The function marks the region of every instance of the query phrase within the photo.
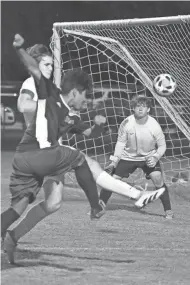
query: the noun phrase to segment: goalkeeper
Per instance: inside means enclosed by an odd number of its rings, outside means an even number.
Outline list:
[[[151,105],[151,101],[146,96],[140,95],[134,97],[131,103],[134,114],[124,119],[119,128],[117,142],[115,148],[114,156],[110,157],[112,161],[108,168],[110,173],[112,173],[114,178],[120,179],[129,177],[137,168],[141,168],[144,172],[147,179],[151,179],[156,189],[164,186],[165,191],[160,198],[165,212],[165,219],[173,219],[173,213],[171,210],[171,206],[168,189],[164,181],[159,161],[166,151],[166,144],[164,135],[160,126],[156,120],[149,115]],[[100,194],[100,200],[102,204],[106,204],[113,193],[103,189]]]

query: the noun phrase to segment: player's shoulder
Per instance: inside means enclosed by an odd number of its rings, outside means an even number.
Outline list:
[[[21,87],[21,89],[28,87],[28,88],[32,86],[34,86],[35,82],[34,84],[34,80],[33,77],[30,77],[26,79],[23,83]]]
[[[158,121],[156,119],[149,115],[148,118],[149,125],[150,124],[159,125]]]
[[[123,125],[127,125],[133,123],[134,121],[134,115],[131,115],[129,116],[123,120],[121,124]]]
[[[159,123],[156,119],[149,115],[148,118],[148,124],[150,128],[153,132],[161,129],[161,127]]]

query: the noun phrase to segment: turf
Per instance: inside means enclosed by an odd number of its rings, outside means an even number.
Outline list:
[[[107,213],[97,222],[91,222],[88,215],[88,204],[82,190],[66,186],[62,209],[47,218],[39,224],[33,230],[20,240],[15,256],[17,264],[13,266],[8,264],[5,253],[1,253],[1,277],[2,285],[16,284],[33,285],[68,285],[113,285],[117,284],[138,285],[189,285],[190,274],[190,191],[187,187],[177,185],[170,188],[170,195],[175,216],[174,220],[164,220],[161,202],[157,201],[141,211],[136,210],[133,205],[133,201],[114,195],[109,204]],[[2,180],[1,191],[2,211],[8,207],[10,196],[8,186],[13,152],[2,152]],[[36,202],[43,200],[43,191],[41,191]]]

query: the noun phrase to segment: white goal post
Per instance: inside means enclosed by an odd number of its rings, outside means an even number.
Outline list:
[[[107,118],[107,123],[105,131],[101,138],[89,140],[79,136],[68,136],[63,138],[63,142],[79,148],[87,153],[92,155],[104,164],[107,162],[109,154],[113,152],[117,136],[117,131],[120,123],[126,116],[131,114],[130,101],[134,94],[145,94],[152,98],[153,103],[152,114],[159,122],[166,136],[167,150],[162,162],[165,175],[168,182],[184,180],[188,180],[190,168],[190,86],[190,15],[156,18],[103,21],[73,22],[54,23],[51,41],[51,47],[54,57],[54,81],[59,87],[62,74],[67,70],[79,67],[85,70],[91,75],[94,86],[93,93],[94,97],[93,108],[89,108],[81,114],[83,119],[92,123],[92,114],[104,114]],[[168,99],[158,96],[153,89],[153,79],[160,73],[169,73],[177,80],[178,88],[174,95]]]

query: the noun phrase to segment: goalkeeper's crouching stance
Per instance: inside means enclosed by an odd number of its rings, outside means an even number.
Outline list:
[[[160,126],[156,120],[148,114],[150,110],[150,101],[146,96],[140,95],[142,96],[135,96],[132,101],[132,107],[134,114],[126,118],[121,124],[118,133],[118,139],[115,148],[114,156],[112,158],[112,162],[109,167],[110,173],[117,179],[128,178],[137,168],[141,168],[145,174],[147,179],[151,179],[156,189],[165,189],[164,193],[160,197],[165,212],[165,216],[168,220],[173,218],[173,213],[171,210],[171,206],[168,189],[164,181],[163,175],[160,164],[160,159],[164,154],[166,150],[166,144],[164,135]],[[100,194],[100,199],[104,205],[106,204],[111,196],[111,192],[103,189]],[[143,207],[155,197],[150,195],[150,197],[143,201]],[[135,204],[140,208],[142,205],[138,200]]]

